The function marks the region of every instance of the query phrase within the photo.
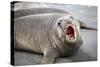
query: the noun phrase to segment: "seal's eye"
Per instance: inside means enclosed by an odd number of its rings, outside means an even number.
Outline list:
[[[76,19],[72,16],[69,17],[73,20],[74,20]]]
[[[64,20],[59,20],[58,23],[58,25],[62,25],[61,24],[63,21]]]
[[[70,16],[71,19],[74,19],[72,18],[74,17]]]
[[[77,18],[72,16],[69,17],[74,21],[77,21]]]

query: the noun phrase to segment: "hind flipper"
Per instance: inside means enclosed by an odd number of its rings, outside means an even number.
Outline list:
[[[81,30],[82,29],[94,30],[98,31],[97,30],[97,29],[87,26],[83,21],[78,20]]]

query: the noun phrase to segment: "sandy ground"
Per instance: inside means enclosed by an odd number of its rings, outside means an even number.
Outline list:
[[[82,32],[83,44],[80,49],[77,53],[70,57],[61,57],[57,58],[55,63],[60,63],[73,62],[88,61],[96,61],[97,59],[97,31],[90,30],[86,30],[82,29],[81,32]],[[59,8],[65,10],[76,16],[83,21],[89,26],[95,28],[97,28],[97,7],[93,6],[88,6],[72,5],[62,5],[48,4],[44,4],[41,6],[46,7],[50,6],[48,7]],[[33,65],[41,61],[43,57],[43,55],[36,54],[29,52],[19,51],[15,51],[15,56],[14,54],[15,60],[15,65]],[[29,4],[23,4],[25,8],[25,5],[26,5],[28,9],[29,7],[33,8],[33,3],[31,3]],[[22,7],[19,8],[18,5],[17,6],[16,10],[19,9],[22,9]],[[36,3],[35,5],[37,5]]]

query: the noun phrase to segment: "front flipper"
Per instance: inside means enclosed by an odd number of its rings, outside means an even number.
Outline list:
[[[54,49],[47,49],[46,51],[45,49],[44,56],[44,57],[42,61],[41,60],[41,64],[50,64],[54,62],[56,57],[58,57],[58,52]]]
[[[80,28],[83,29],[94,30],[98,31],[97,30],[97,29],[90,27],[89,27],[83,22],[79,20],[78,21],[80,25]]]

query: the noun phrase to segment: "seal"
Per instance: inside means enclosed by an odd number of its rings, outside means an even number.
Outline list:
[[[39,53],[43,53],[44,57],[42,61],[40,63],[42,64],[53,63],[57,57],[62,56],[70,56],[74,54],[80,47],[82,44],[82,40],[80,30],[80,26],[78,22],[78,20],[76,20],[73,16],[69,14],[57,13],[44,13],[46,14],[42,14],[30,15],[17,18],[14,21],[14,42],[15,49],[20,49],[27,50]]]

